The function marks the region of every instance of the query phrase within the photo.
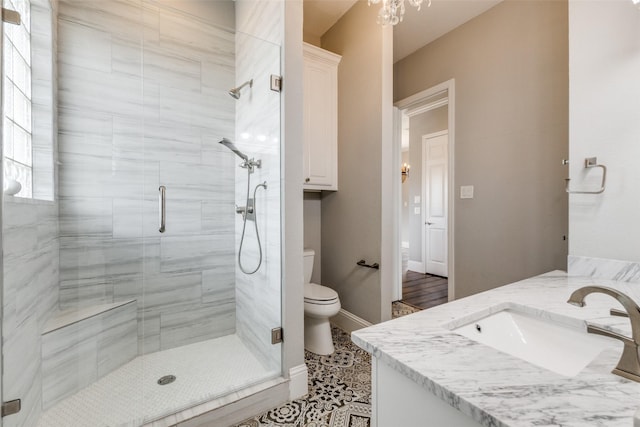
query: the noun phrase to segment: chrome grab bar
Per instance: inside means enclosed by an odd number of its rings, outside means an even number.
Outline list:
[[[164,234],[166,227],[165,228],[166,219],[166,186],[159,186],[159,223],[160,221],[159,232]]]
[[[604,192],[606,183],[606,178],[607,170],[605,166],[597,164],[597,157],[585,158],[585,168],[602,168],[602,180],[601,185],[599,189],[594,191],[574,191],[570,190],[569,186],[571,178],[565,178],[565,189],[567,193],[572,194],[600,194]],[[567,160],[563,160],[563,164],[567,164]]]

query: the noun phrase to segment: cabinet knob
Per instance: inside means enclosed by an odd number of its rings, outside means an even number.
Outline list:
[[[306,183],[310,182],[310,178],[306,178],[305,181]]]

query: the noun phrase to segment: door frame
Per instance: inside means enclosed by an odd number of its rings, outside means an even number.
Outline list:
[[[449,130],[445,130],[422,135],[421,140],[422,162],[422,172],[421,181],[422,185],[421,198],[421,218],[422,246],[421,250],[422,254],[422,272],[427,273],[427,266],[428,242],[426,238],[427,232],[426,234],[427,228],[426,224],[427,220],[427,200],[426,196],[427,190],[427,181],[428,179],[425,165],[427,160],[426,155],[426,148],[425,141],[437,137],[447,135],[447,157],[449,160],[449,151],[448,138]],[[447,202],[447,215],[448,213],[448,203],[450,196],[448,185],[446,198]],[[446,174],[447,175],[447,184],[450,178],[448,168]],[[447,222],[447,236],[449,232],[449,227]],[[448,269],[448,252],[447,254],[447,271]],[[449,242],[447,242],[447,251],[448,249]]]
[[[3,310],[5,297],[4,292],[4,257],[3,248],[4,202],[4,190],[0,202],[0,403],[4,402],[3,390],[4,386],[4,338],[3,334],[4,312]],[[3,121],[0,121],[0,151],[0,157],[2,161],[0,161],[0,188],[4,189],[4,156]],[[4,61],[0,61],[0,75],[4,81],[4,70],[3,65]],[[4,35],[4,22],[0,18],[0,34]],[[3,58],[4,52],[4,43],[0,43],[0,58]],[[3,100],[3,88],[4,84],[0,82],[0,100]],[[1,102],[0,105],[0,111],[4,118],[4,110]],[[0,417],[0,427],[3,425],[2,417]]]
[[[447,215],[448,227],[448,301],[455,300],[455,252],[454,248],[455,236],[455,212],[454,208],[455,194],[455,79],[451,79],[394,103],[394,130],[393,147],[395,159],[401,159],[401,134],[402,130],[401,121],[403,111],[411,109],[415,111],[425,112],[448,104],[448,133],[449,137],[448,146],[448,211]],[[396,286],[393,290],[393,301],[402,299],[402,251],[401,247],[402,231],[402,215],[396,214],[392,226],[396,250],[395,256],[396,260],[394,273]],[[401,200],[402,188],[401,176],[399,172],[394,180],[393,192],[395,200]],[[446,99],[429,102],[431,98],[446,91],[447,95]],[[396,206],[397,211],[402,210],[400,201]],[[424,209],[422,209],[421,219],[424,214]],[[400,168],[399,162],[396,167]]]

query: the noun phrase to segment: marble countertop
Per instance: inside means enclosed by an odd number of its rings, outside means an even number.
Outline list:
[[[640,284],[573,276],[561,271],[556,271],[495,289],[353,332],[352,339],[356,344],[470,417],[486,426],[624,426],[634,426],[634,415],[640,406],[640,383],[627,380],[611,373],[621,355],[622,343],[611,338],[611,347],[605,350],[575,377],[565,377],[451,332],[451,328],[487,314],[498,311],[511,304],[525,306],[538,316],[586,329],[586,321],[630,337],[629,319],[609,315],[609,308],[622,308],[616,300],[603,294],[590,294],[585,300],[587,306],[579,308],[565,302],[575,289],[590,285],[606,286],[620,290],[640,304]]]

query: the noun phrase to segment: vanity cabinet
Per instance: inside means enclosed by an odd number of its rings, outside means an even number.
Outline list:
[[[312,45],[305,43],[304,48],[304,176],[304,188],[306,190],[331,190],[336,191],[338,187],[337,158],[337,116],[338,112],[337,95],[337,68],[342,56],[327,51]]]
[[[470,418],[401,373],[381,361],[376,357],[372,357],[372,427],[403,426],[435,426],[481,427],[481,424]]]

